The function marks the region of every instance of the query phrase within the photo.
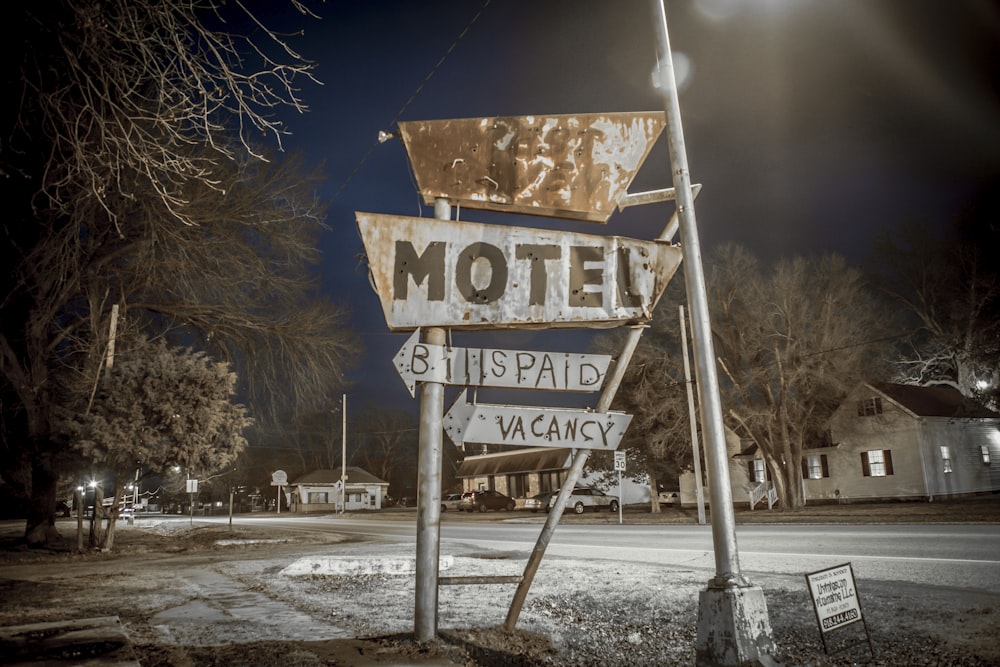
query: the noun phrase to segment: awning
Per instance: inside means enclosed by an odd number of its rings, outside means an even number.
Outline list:
[[[570,465],[571,450],[566,448],[534,448],[527,450],[522,450],[467,457],[460,466],[456,474],[458,478],[478,477],[482,476],[563,470]]]

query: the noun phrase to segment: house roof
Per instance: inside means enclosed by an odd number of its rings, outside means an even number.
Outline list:
[[[556,470],[562,470],[568,466],[571,450],[566,448],[534,448],[528,449],[465,457],[455,476],[461,478],[503,474],[510,474]]]
[[[918,416],[957,418],[1000,418],[1000,414],[993,412],[961,394],[958,390],[947,386],[937,386],[927,387],[887,383],[872,383],[870,386]]]
[[[303,474],[292,482],[293,485],[306,484],[332,485],[337,483],[341,476],[341,469],[318,469]],[[387,484],[389,483],[378,478],[360,467],[348,466],[346,472],[348,484]]]

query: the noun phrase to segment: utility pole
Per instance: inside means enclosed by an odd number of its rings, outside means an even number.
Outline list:
[[[698,441],[697,417],[694,399],[687,341],[687,333],[685,312],[684,305],[679,306],[681,338],[684,371],[689,414],[690,427],[693,455],[693,473],[695,478],[696,500],[699,524],[703,526],[706,522],[706,518],[699,446]]]
[[[345,392],[342,396],[342,464],[341,487],[341,509],[340,513],[343,514],[346,508],[346,484],[347,480],[346,465],[346,448],[347,426],[347,396]]]
[[[697,384],[702,427],[705,434],[707,465],[709,470],[713,541],[716,572],[700,595],[696,647],[696,664],[700,667],[739,667],[776,652],[763,591],[744,578],[740,570],[724,428],[704,275],[694,207],[694,200],[682,128],[679,101],[668,34],[664,0],[652,0],[659,51],[659,85],[665,104],[671,170],[678,214],[684,259],[683,263],[688,300],[691,310]]]

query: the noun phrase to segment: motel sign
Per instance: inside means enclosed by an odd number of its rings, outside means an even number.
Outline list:
[[[681,261],[681,249],[668,243],[607,236],[357,212],[356,217],[368,255],[371,272],[389,328],[396,331],[427,327],[475,329],[575,327],[605,327],[650,320],[653,308]]]

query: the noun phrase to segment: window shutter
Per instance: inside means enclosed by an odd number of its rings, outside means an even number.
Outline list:
[[[826,478],[830,477],[827,454],[820,455],[820,459],[822,471],[822,477]]]
[[[891,450],[884,450],[883,453],[884,454],[885,466],[886,475],[893,475],[893,470],[891,454]]]
[[[807,457],[803,456],[801,460],[801,464],[802,478],[807,480],[809,477],[809,469],[808,464]]]
[[[871,472],[868,457],[868,452],[861,452],[862,469],[862,473],[864,477],[869,477]]]
[[[748,478],[750,482],[756,482],[755,469],[754,461],[750,459],[747,463],[748,469]]]

